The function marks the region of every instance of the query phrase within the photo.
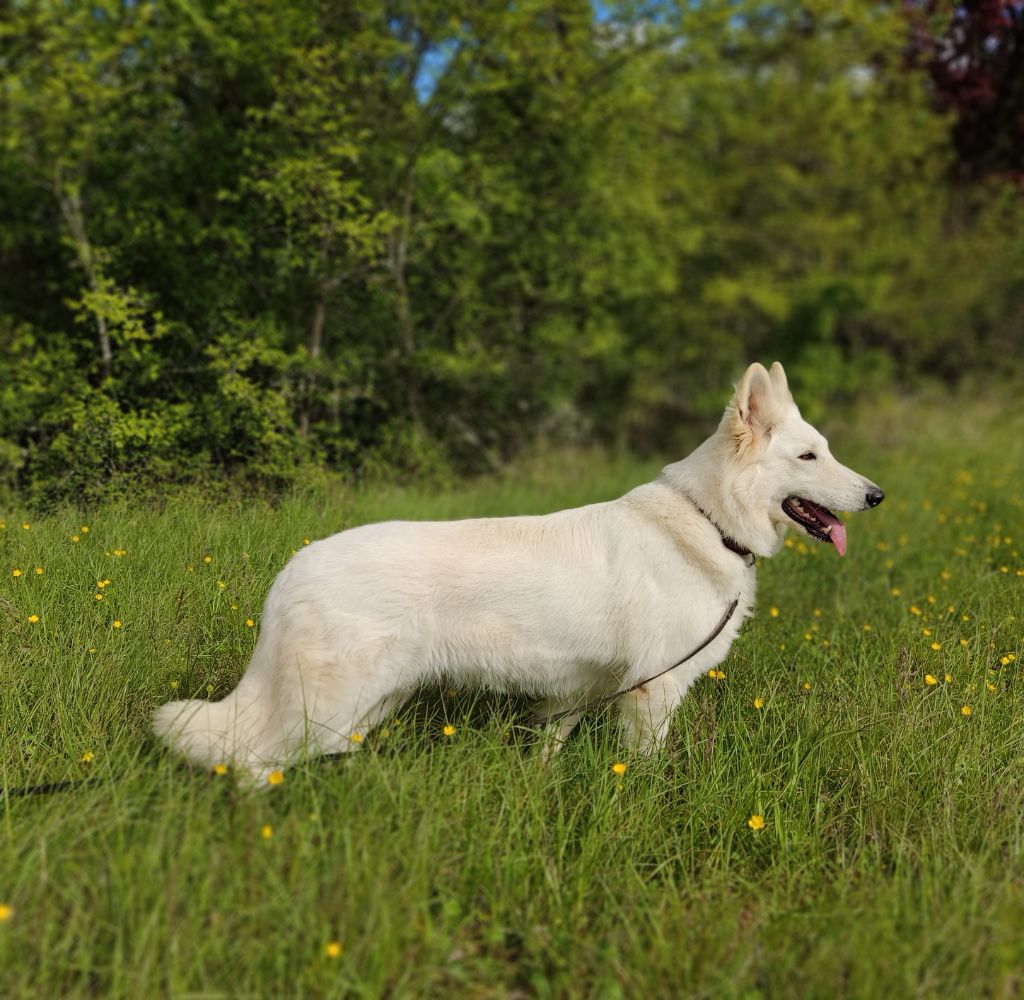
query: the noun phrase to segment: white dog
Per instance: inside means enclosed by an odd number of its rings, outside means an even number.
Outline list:
[[[855,511],[875,506],[885,497],[875,484],[834,460],[822,435],[802,419],[790,393],[781,364],[768,370],[756,363],[746,371],[715,433],[684,460],[666,466],[659,478],[615,500],[545,515],[439,522],[387,522],[354,528],[307,546],[292,558],[274,582],[265,603],[261,632],[250,663],[236,690],[220,702],[180,701],[163,705],[154,716],[155,733],[198,765],[228,764],[258,780],[302,756],[355,750],[361,738],[423,682],[437,680],[540,693],[558,720],[549,727],[556,742],[570,733],[588,702],[639,686],[617,699],[628,738],[648,750],[664,740],[671,714],[696,677],[723,661],[755,598],[754,557],[776,554],[791,524],[845,552],[846,528],[828,508]],[[704,649],[676,669],[667,669],[714,634]],[[738,606],[719,633],[714,632],[733,600]]]

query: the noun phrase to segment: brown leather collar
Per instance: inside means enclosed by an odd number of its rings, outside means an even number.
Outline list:
[[[687,497],[698,511],[715,527],[719,534],[724,547],[735,553],[745,560],[748,567],[753,567],[756,561],[756,557],[750,550],[739,543],[734,539],[726,535],[711,517],[691,498]]]

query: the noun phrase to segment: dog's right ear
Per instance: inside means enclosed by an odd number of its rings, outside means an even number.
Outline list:
[[[737,436],[758,439],[769,434],[775,421],[778,408],[772,379],[767,370],[759,363],[753,363],[747,369],[737,388],[733,403]]]
[[[792,395],[788,385],[788,381],[783,366],[777,361],[772,364],[769,375],[772,384],[777,405],[781,405],[786,402],[792,402]]]

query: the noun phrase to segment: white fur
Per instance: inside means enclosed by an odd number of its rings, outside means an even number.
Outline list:
[[[673,711],[696,677],[721,663],[755,599],[755,570],[723,544],[719,530],[761,557],[777,552],[790,521],[780,503],[793,494],[842,510],[862,510],[871,483],[832,459],[823,437],[800,417],[777,362],[769,372],[756,363],[748,369],[715,434],[682,461],[667,466],[659,478],[612,501],[540,516],[437,522],[387,522],[354,528],[310,545],[296,554],[277,577],[266,600],[257,647],[237,689],[220,702],[181,701],[163,705],[154,716],[155,733],[198,765],[229,764],[258,780],[303,754],[347,752],[420,684],[444,677],[457,684],[529,691],[546,696],[549,711],[569,709],[643,681],[684,656],[711,633],[734,597],[740,607],[719,636],[691,661],[618,701],[629,740],[649,749],[663,741]],[[563,740],[580,716],[574,712],[550,727]],[[813,449],[816,461],[798,459]]]

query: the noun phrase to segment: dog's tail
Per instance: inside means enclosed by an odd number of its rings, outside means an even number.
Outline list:
[[[210,702],[195,699],[167,703],[156,710],[153,716],[153,728],[157,737],[196,765],[207,767],[238,762],[253,741],[259,721],[239,706],[237,691],[219,702]]]

